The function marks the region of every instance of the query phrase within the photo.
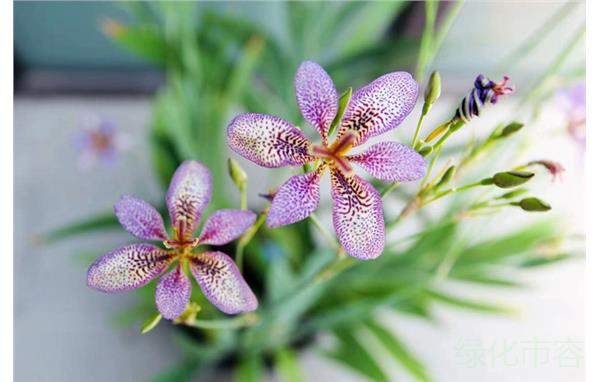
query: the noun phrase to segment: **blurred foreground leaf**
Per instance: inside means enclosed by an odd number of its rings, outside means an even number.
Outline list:
[[[384,371],[375,360],[370,351],[357,339],[355,334],[347,329],[339,329],[332,332],[338,341],[338,344],[334,350],[325,353],[326,356],[374,381],[387,381],[389,380]]]
[[[394,334],[384,327],[373,321],[365,322],[367,327],[381,343],[399,363],[405,367],[405,369],[419,381],[424,382],[431,382],[432,380],[423,364],[413,355],[412,355],[407,346],[400,341]]]
[[[120,228],[120,225],[113,211],[104,213],[88,218],[82,219],[74,223],[69,224],[57,229],[51,231],[40,236],[39,239],[42,243],[50,243],[70,237],[93,232],[100,230],[107,230]]]

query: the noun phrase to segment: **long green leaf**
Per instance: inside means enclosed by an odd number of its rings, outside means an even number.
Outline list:
[[[486,302],[478,301],[450,295],[435,291],[429,290],[431,291],[427,291],[427,295],[434,300],[448,304],[459,308],[476,311],[484,313],[505,314],[514,314],[515,310],[511,308],[503,306],[491,304]]]
[[[50,243],[74,236],[93,232],[101,230],[118,229],[120,225],[113,211],[99,214],[90,218],[86,218],[43,234],[37,238],[42,243]]]
[[[275,367],[276,371],[282,382],[299,382],[303,381],[301,369],[297,359],[296,353],[292,350],[283,348],[277,351],[275,355]]]
[[[325,353],[325,355],[334,360],[361,374],[374,381],[387,381],[389,380],[384,371],[375,360],[370,351],[357,339],[355,334],[349,330],[345,329],[337,329],[333,333],[339,343],[335,350]]]
[[[234,382],[261,382],[265,380],[264,365],[263,367],[262,361],[258,355],[252,355],[240,361],[236,367],[234,375]]]
[[[392,333],[387,329],[374,321],[365,322],[367,327],[381,343],[408,372],[417,380],[423,382],[431,382],[432,380],[428,373],[426,368],[421,361],[416,358],[409,350],[407,346],[403,343]]]

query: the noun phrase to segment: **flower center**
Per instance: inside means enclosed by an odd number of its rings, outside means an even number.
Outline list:
[[[173,248],[183,250],[183,251],[191,249],[199,245],[199,238],[192,238],[192,233],[187,229],[188,225],[187,219],[184,217],[179,217],[176,224],[173,228],[174,233],[172,238],[164,242],[165,246],[169,248]]]
[[[350,131],[338,139],[330,146],[318,145],[311,145],[309,152],[312,156],[322,159],[330,166],[332,166],[336,168],[346,175],[352,175],[352,168],[350,162],[346,157],[345,154],[352,149],[357,135],[354,131]]]

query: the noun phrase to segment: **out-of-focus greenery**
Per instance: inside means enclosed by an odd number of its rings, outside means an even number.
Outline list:
[[[297,356],[306,347],[315,346],[318,335],[333,336],[333,346],[321,348],[323,355],[374,381],[391,380],[379,358],[395,359],[417,381],[432,381],[430,374],[400,335],[377,320],[381,309],[434,322],[433,305],[440,304],[478,313],[511,315],[514,308],[495,302],[465,297],[452,287],[462,285],[516,288],[524,286],[522,270],[575,257],[561,248],[563,236],[558,225],[547,219],[498,236],[472,237],[465,221],[475,213],[490,207],[487,200],[474,204],[457,198],[440,216],[426,218],[422,232],[389,245],[377,261],[336,260],[336,253],[315,243],[309,220],[274,230],[261,227],[245,249],[244,275],[260,300],[259,310],[250,315],[227,319],[210,305],[195,284],[191,298],[203,307],[194,325],[181,327],[174,335],[184,355],[181,363],[155,377],[157,381],[190,381],[202,370],[220,365],[233,365],[237,381],[260,381],[272,371],[283,381],[303,380]],[[111,20],[103,25],[108,36],[126,48],[165,69],[166,82],[154,99],[153,117],[149,129],[154,171],[165,188],[178,164],[187,158],[203,162],[213,170],[215,206],[232,206],[228,196],[234,188],[227,177],[225,131],[229,119],[237,110],[275,114],[302,125],[291,82],[298,64],[307,58],[319,61],[341,87],[363,84],[383,73],[399,69],[414,70],[421,81],[461,6],[461,2],[450,3],[444,16],[439,16],[437,1],[424,4],[426,20],[423,35],[413,39],[398,33],[395,23],[421,4],[406,2],[317,2],[255,3],[253,7],[278,7],[284,28],[277,31],[228,10],[227,4],[205,3],[132,3],[125,4],[139,21],[127,26]],[[502,131],[503,125],[484,141],[454,150],[464,157],[452,174],[457,179],[474,157],[483,162],[517,136],[517,132],[498,140],[496,131]],[[138,291],[140,303],[117,319],[120,324],[140,323],[155,316],[153,283]],[[71,235],[119,226],[113,215],[101,215],[48,234],[46,240],[61,239]],[[503,195],[488,200],[502,201]]]

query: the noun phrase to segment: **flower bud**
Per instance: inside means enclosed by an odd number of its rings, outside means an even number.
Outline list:
[[[505,172],[496,173],[493,177],[493,184],[501,188],[509,188],[518,186],[525,183],[533,177],[534,173],[522,171],[509,171]]]
[[[427,114],[430,108],[437,100],[441,94],[441,77],[438,71],[435,71],[431,73],[424,96],[424,100],[425,102],[423,106],[422,112],[423,116]]]
[[[425,157],[431,153],[433,149],[432,146],[423,146],[418,152],[424,157]]]
[[[229,174],[232,180],[237,187],[240,192],[245,192],[246,188],[247,180],[247,174],[235,159],[229,157],[228,162],[228,168]]]
[[[507,137],[519,131],[524,125],[524,124],[517,122],[512,122],[506,126],[501,130],[500,137],[506,138]]]
[[[519,207],[525,211],[532,212],[543,212],[551,210],[551,206],[547,203],[539,198],[533,197],[528,197],[530,198],[525,198],[518,202]]]
[[[435,185],[435,189],[438,189],[450,182],[456,172],[456,166],[452,164],[445,172],[442,176],[439,182]]]
[[[536,161],[532,161],[527,164],[529,166],[536,165],[540,165],[544,167],[549,171],[552,176],[553,180],[556,180],[557,177],[561,178],[563,171],[564,173],[565,169],[560,163],[554,161],[548,160],[538,160]]]
[[[525,188],[520,188],[503,194],[495,198],[496,199],[511,199],[521,195],[528,192],[529,191]]]
[[[195,302],[189,302],[184,311],[181,315],[173,320],[173,323],[176,324],[192,325],[196,321],[197,315],[201,309],[200,305]]]

